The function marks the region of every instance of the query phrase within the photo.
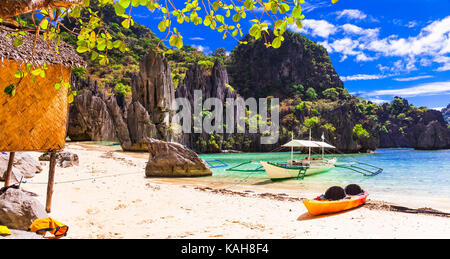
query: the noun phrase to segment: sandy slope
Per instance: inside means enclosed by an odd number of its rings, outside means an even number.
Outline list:
[[[70,226],[68,238],[311,238],[450,238],[450,222],[449,218],[426,215],[420,215],[370,209],[367,206],[336,215],[321,217],[311,217],[299,201],[280,200],[260,197],[259,193],[268,192],[281,193],[281,190],[270,190],[265,187],[235,186],[232,190],[238,190],[246,196],[216,193],[195,189],[196,186],[223,187],[220,181],[202,178],[190,179],[150,179],[144,177],[144,170],[147,154],[130,154],[117,151],[119,147],[101,147],[75,143],[67,145],[66,150],[78,153],[81,165],[70,168],[57,168],[52,217]],[[45,163],[45,171],[21,186],[25,189],[39,194],[38,199],[45,205],[45,198],[48,163]],[[317,193],[312,192],[288,193],[290,197],[310,197]],[[254,191],[245,193],[245,189]],[[39,153],[31,153],[37,157]]]

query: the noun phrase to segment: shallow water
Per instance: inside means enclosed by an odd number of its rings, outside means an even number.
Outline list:
[[[258,161],[262,160],[271,161],[285,161],[290,158],[290,153],[250,153],[228,154],[213,154],[201,155],[202,159],[209,160],[219,159],[229,166],[224,168],[213,168],[213,178],[237,184],[243,182],[247,185],[269,186],[277,188],[314,189],[325,189],[330,186],[337,185],[344,187],[350,183],[355,183],[372,192],[385,193],[390,195],[399,194],[403,196],[421,196],[450,199],[450,150],[428,151],[421,151],[410,149],[379,149],[373,154],[333,155],[327,157],[338,157],[338,162],[348,162],[357,161],[371,164],[384,169],[381,174],[369,177],[343,168],[335,168],[328,172],[316,175],[308,176],[303,180],[290,180],[279,182],[273,182],[269,180],[264,171],[260,172],[232,172],[225,169],[250,160],[255,160],[254,164],[248,164],[243,167],[249,169],[258,167]],[[296,154],[295,157],[303,157],[306,155]],[[220,164],[218,161],[213,164]]]

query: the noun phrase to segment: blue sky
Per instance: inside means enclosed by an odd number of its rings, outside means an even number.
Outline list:
[[[450,0],[341,0],[336,4],[331,4],[331,0],[306,0],[302,8],[305,18],[301,31],[294,27],[290,29],[304,35],[327,48],[334,66],[349,92],[379,103],[390,100],[397,95],[407,98],[413,105],[434,108],[447,106],[450,102]],[[207,53],[221,47],[231,51],[238,43],[231,38],[222,39],[222,35],[203,26],[195,26],[191,24],[176,25],[184,38],[184,44],[193,45]],[[150,13],[146,8],[135,8],[132,15],[136,21],[149,27],[160,37],[165,36],[156,29],[162,14]],[[247,32],[252,23],[241,21]]]

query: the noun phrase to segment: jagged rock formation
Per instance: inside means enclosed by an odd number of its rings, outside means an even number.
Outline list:
[[[132,102],[126,107],[119,106],[116,96],[106,98],[104,94],[98,92],[96,85],[89,80],[74,79],[73,84],[79,92],[70,108],[69,125],[68,134],[71,140],[119,140],[123,149],[127,151],[147,151],[146,138],[156,138],[168,141],[176,139],[170,131],[170,118],[173,114],[172,107],[174,100],[174,90],[171,79],[170,68],[165,58],[151,50],[140,64],[140,72],[134,75],[132,85]]]
[[[221,103],[225,105],[228,99],[236,100],[239,95],[229,84],[227,71],[220,61],[216,60],[214,66],[209,70],[197,64],[193,65],[187,72],[184,80],[175,93],[177,98],[187,98],[191,105],[192,113],[194,113],[194,91],[201,91],[203,103],[207,98],[217,98]],[[182,143],[192,148],[198,152],[220,152],[223,150],[234,150],[234,149],[247,151],[268,150],[272,146],[259,146],[260,134],[252,133],[226,133],[225,128],[222,133],[208,133],[204,131],[201,133],[195,133],[193,119],[191,133],[184,133]],[[236,103],[233,110],[234,114],[234,127],[236,130],[237,118],[237,111],[244,108],[241,103]],[[226,126],[226,108],[223,106],[223,122]]]
[[[209,98],[217,98],[224,104],[227,98],[231,98],[235,99],[237,96],[236,92],[228,86],[228,76],[226,70],[217,59],[211,71],[209,71],[197,64],[193,65],[187,72],[184,80],[177,90],[176,95],[177,98],[187,98],[191,104],[192,114],[194,111],[194,91],[197,90],[201,91],[202,95],[202,102]],[[220,152],[222,146],[218,145],[205,145],[200,143],[203,141],[208,141],[210,137],[208,133],[204,132],[202,133],[194,134],[194,124],[192,120],[192,133],[187,133],[183,134],[183,143],[188,146],[193,148],[201,152]],[[224,137],[222,133],[220,137]]]
[[[378,117],[381,125],[385,127],[386,131],[380,133],[380,140],[379,147],[383,148],[400,147],[409,147],[419,149],[441,149],[450,147],[450,128],[439,111],[424,109],[411,108],[407,100],[396,97],[391,105],[384,104],[378,113]]]
[[[183,177],[206,176],[213,175],[207,163],[191,150],[178,143],[169,142],[153,139],[147,139],[149,155],[149,160],[147,164],[145,172],[147,177]]]
[[[242,40],[248,42],[248,44],[240,44],[231,52],[231,59],[228,71],[230,75],[230,84],[244,96],[249,97],[265,98],[267,96],[274,96],[279,98],[292,97],[291,87],[295,84],[302,84],[306,89],[310,87],[314,89],[320,95],[324,89],[331,88],[343,89],[343,84],[331,63],[331,61],[325,48],[304,37],[304,36],[287,31],[284,35],[285,39],[279,49],[266,48],[264,39],[255,41],[248,35]],[[275,36],[271,32],[267,39],[270,43]]]
[[[75,76],[72,76],[72,85],[78,92],[77,96],[74,98],[74,102],[69,107],[68,135],[72,141],[96,141],[109,140],[111,141],[116,139],[114,125],[105,102],[105,94],[97,90],[97,81],[91,81],[89,78],[85,80]]]

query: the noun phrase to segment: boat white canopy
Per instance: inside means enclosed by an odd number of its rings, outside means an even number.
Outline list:
[[[299,140],[294,139],[289,142],[283,145],[283,147],[299,147],[318,148],[335,148],[335,147],[325,142],[321,141],[300,140]]]

